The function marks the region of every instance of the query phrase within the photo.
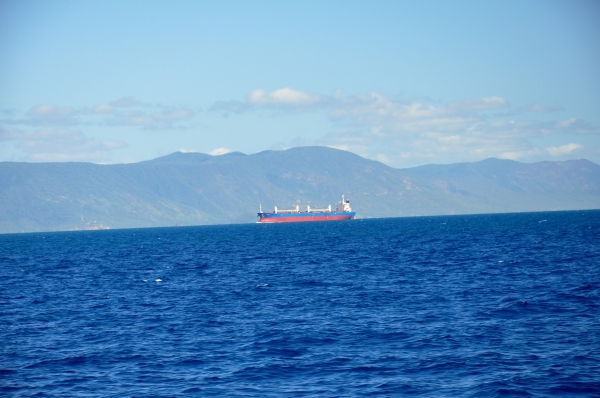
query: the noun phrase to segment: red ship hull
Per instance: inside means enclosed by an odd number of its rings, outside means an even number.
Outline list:
[[[354,218],[354,215],[350,215],[346,216],[313,216],[293,217],[295,216],[285,217],[261,218],[258,222],[265,223],[270,223],[293,222],[301,222],[324,221],[329,221],[350,219]]]

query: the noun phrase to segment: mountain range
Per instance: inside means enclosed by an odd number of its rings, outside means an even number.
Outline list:
[[[89,163],[44,163],[0,162],[0,233],[217,224],[254,222],[260,204],[265,211],[278,208],[335,206],[343,193],[350,201],[359,218],[563,210],[600,209],[600,166],[587,160],[528,163],[491,158],[476,162],[397,169],[349,152],[325,147],[300,147],[282,151],[266,151],[251,155],[236,152],[218,156],[199,153],[175,153],[152,160],[129,164],[102,165]]]

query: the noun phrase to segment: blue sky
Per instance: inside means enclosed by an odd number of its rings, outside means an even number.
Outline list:
[[[141,161],[180,150],[218,154],[230,151],[249,153],[305,145],[323,145],[344,149],[395,167],[480,160],[491,156],[527,162],[586,158],[600,164],[600,1],[369,1],[290,2],[110,1],[0,1],[0,161],[85,161],[111,163]]]

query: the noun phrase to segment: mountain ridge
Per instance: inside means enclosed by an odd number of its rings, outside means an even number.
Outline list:
[[[560,210],[600,209],[600,166],[585,159],[556,162],[521,163],[516,161],[491,158],[476,162],[441,165],[431,164],[411,168],[397,169],[349,152],[325,147],[299,147],[281,151],[265,151],[250,155],[236,153],[214,156],[208,154],[177,152],[151,160],[128,164],[100,165],[82,162],[52,163],[0,162],[0,233],[85,229],[145,227],[254,222],[259,203],[266,210],[276,205],[282,208],[296,205],[318,207],[334,204],[343,193],[350,199],[358,217],[385,217]]]

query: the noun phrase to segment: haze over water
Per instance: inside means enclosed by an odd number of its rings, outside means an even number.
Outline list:
[[[3,281],[0,287],[0,384],[2,393],[11,396],[316,396],[401,395],[440,396],[597,396],[600,386],[600,211],[586,211],[356,220],[339,222],[269,225],[260,224],[31,234],[0,235],[0,263]]]

